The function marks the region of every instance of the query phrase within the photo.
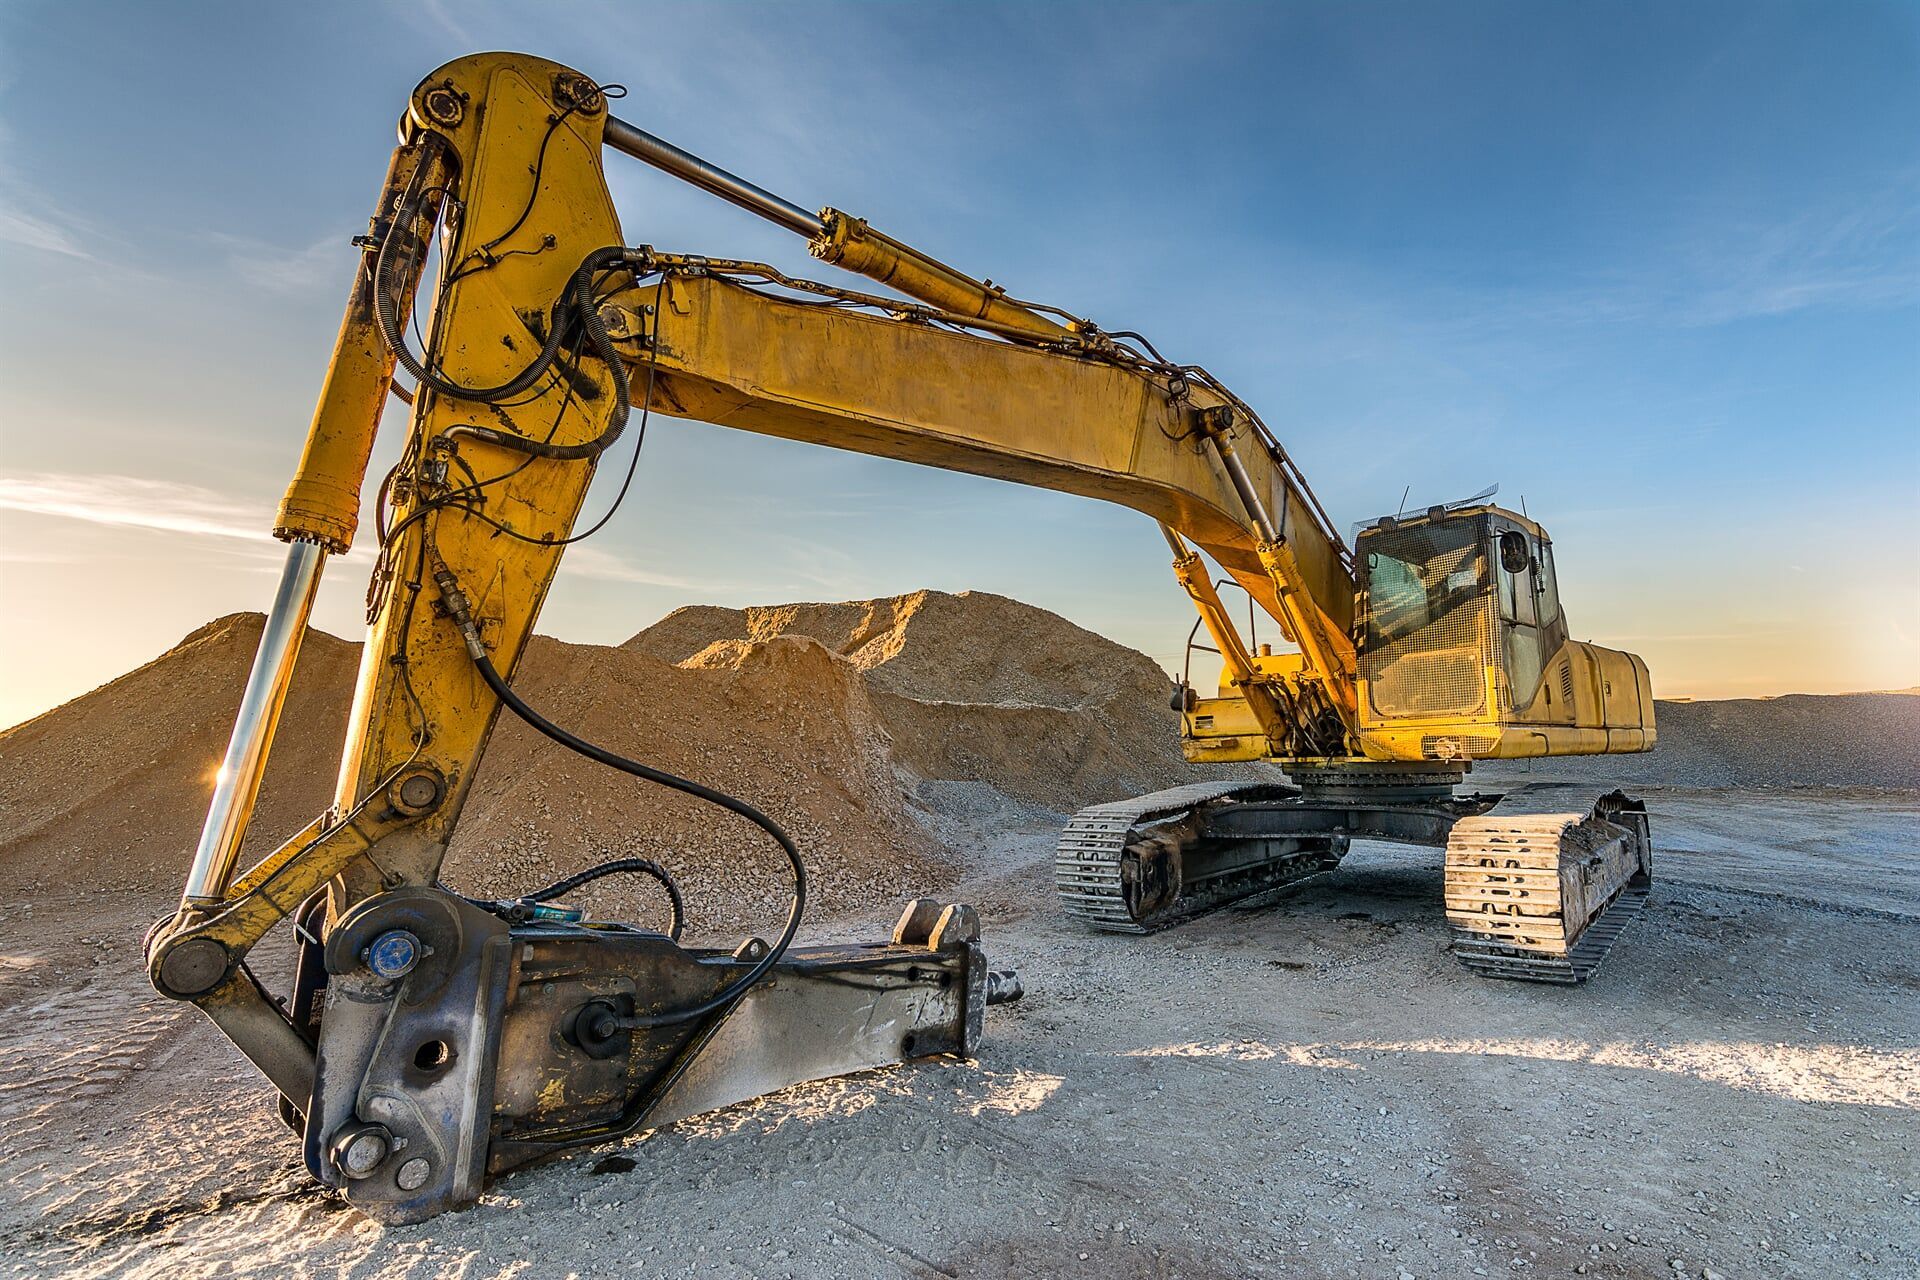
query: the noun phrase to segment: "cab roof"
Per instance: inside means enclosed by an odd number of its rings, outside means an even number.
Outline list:
[[[1513,523],[1543,542],[1551,542],[1551,538],[1542,527],[1523,514],[1489,503],[1449,509],[1438,505],[1418,513],[1378,517],[1359,530],[1355,542],[1371,535],[1391,530],[1451,523],[1491,515],[1498,516]]]

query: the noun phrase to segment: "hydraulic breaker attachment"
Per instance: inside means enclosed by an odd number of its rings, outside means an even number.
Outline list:
[[[312,1174],[370,1217],[393,1223],[416,1221],[475,1202],[488,1178],[575,1146],[603,1142],[806,1081],[938,1054],[972,1055],[981,1040],[985,1007],[1022,994],[1016,975],[988,972],[973,908],[921,899],[908,904],[890,942],[793,948],[740,998],[701,1018],[677,1016],[720,992],[766,955],[767,943],[751,938],[732,951],[682,947],[663,934],[619,924],[540,918],[512,924],[496,910],[438,888],[407,887],[363,900],[322,937],[306,934],[295,1006],[300,1033],[313,1035],[312,1008],[319,1011],[309,1097],[292,1098],[283,1112],[303,1132],[305,1160]]]

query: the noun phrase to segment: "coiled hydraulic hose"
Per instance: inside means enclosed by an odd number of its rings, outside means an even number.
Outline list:
[[[625,364],[599,315],[593,294],[595,277],[602,271],[628,263],[630,251],[617,245],[594,250],[583,259],[550,309],[547,338],[533,360],[510,380],[495,387],[474,387],[456,383],[434,372],[407,345],[398,314],[398,302],[391,283],[395,241],[407,235],[420,214],[421,195],[411,184],[380,242],[374,269],[374,309],[382,337],[400,364],[424,386],[448,397],[493,404],[515,397],[532,387],[554,364],[571,321],[579,323],[593,351],[608,367],[615,403],[606,428],[596,439],[569,445],[557,445],[478,425],[461,426],[459,433],[534,456],[562,460],[598,457],[620,437],[631,411]],[[430,166],[423,164],[415,172],[415,184]],[[423,146],[444,146],[429,135]]]
[[[469,603],[448,566],[436,559],[432,575],[451,618],[462,631],[470,655],[484,681],[506,707],[535,730],[572,751],[627,774],[681,792],[741,816],[761,828],[779,845],[792,867],[793,889],[788,914],[780,937],[747,972],[707,1000],[691,1007],[660,1014],[619,1016],[600,1014],[591,1030],[602,1039],[621,1030],[635,1030],[690,1022],[729,1006],[763,978],[784,955],[801,925],[808,883],[802,855],[786,831],[756,807],[739,798],[619,755],[578,737],[543,717],[513,691],[490,659],[471,616]]]

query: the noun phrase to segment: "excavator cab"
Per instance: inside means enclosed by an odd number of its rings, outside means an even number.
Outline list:
[[[1364,755],[1373,760],[1454,760],[1643,751],[1655,746],[1653,707],[1647,667],[1637,656],[1571,640],[1560,600],[1551,541],[1541,527],[1522,514],[1486,505],[1461,508],[1434,507],[1415,517],[1382,517],[1357,536],[1359,699],[1359,735]]]

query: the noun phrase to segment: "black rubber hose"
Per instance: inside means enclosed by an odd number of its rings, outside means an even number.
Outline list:
[[[596,458],[616,441],[624,429],[631,407],[625,364],[599,316],[593,295],[593,279],[600,271],[623,264],[628,254],[624,247],[612,246],[593,251],[582,262],[551,309],[548,336],[541,350],[522,372],[498,387],[480,388],[454,383],[428,370],[407,346],[400,329],[394,297],[387,283],[387,251],[401,223],[399,219],[384,241],[376,268],[375,310],[383,338],[399,362],[425,386],[453,398],[491,404],[521,394],[548,371],[557,356],[569,318],[578,318],[596,355],[607,365],[616,403],[605,430],[593,440],[571,445],[556,445],[477,425],[461,427],[461,432],[524,453],[552,459]]]
[[[622,246],[610,246],[593,251],[584,258],[551,308],[547,338],[533,360],[510,380],[496,387],[467,387],[435,374],[408,348],[399,322],[396,297],[390,285],[394,242],[404,235],[410,236],[420,208],[418,192],[410,186],[380,243],[374,267],[374,311],[383,339],[398,361],[423,385],[449,397],[492,404],[522,394],[549,370],[557,357],[570,316],[579,320],[597,356],[607,364],[615,395],[615,408],[606,429],[596,439],[572,445],[556,445],[481,426],[467,427],[464,432],[489,442],[540,457],[565,460],[597,457],[615,442],[624,429],[631,407],[625,364],[599,316],[593,293],[593,279],[600,271],[625,263],[630,255]],[[423,163],[416,172],[416,180],[428,167]]]
[[[765,976],[784,955],[799,928],[805,907],[807,881],[802,855],[788,834],[772,819],[744,800],[627,758],[586,741],[545,719],[512,690],[483,649],[471,655],[483,678],[504,705],[537,731],[571,750],[627,774],[681,792],[727,810],[754,823],[775,840],[789,860],[794,882],[788,917],[779,939],[751,969],[710,999],[692,1007],[661,1014],[618,1017],[604,1016],[593,1030],[603,1037],[621,1029],[635,1030],[677,1024],[700,1018],[731,1004]]]
[[[649,876],[663,885],[669,900],[670,910],[669,938],[678,941],[685,924],[684,900],[677,884],[669,872],[658,863],[646,858],[630,857],[608,861],[580,871],[521,897],[521,901],[538,903],[552,900],[588,883],[613,874],[637,873]]]
[[[420,202],[416,187],[410,184],[380,242],[374,269],[374,310],[383,338],[401,364],[424,385],[451,396],[486,402],[509,398],[529,388],[544,373],[558,353],[564,326],[564,311],[571,301],[571,286],[554,302],[547,339],[536,358],[512,380],[495,388],[461,387],[431,372],[407,347],[397,318],[397,302],[390,284],[392,256],[396,240],[404,236],[412,237],[412,226],[419,216]],[[424,159],[414,174],[415,184],[430,166]],[[441,145],[430,134],[422,145]]]
[[[593,293],[593,276],[607,267],[625,261],[628,251],[614,246],[590,253],[572,277],[565,297],[571,297],[574,315],[580,320],[595,354],[608,366],[616,402],[605,429],[593,440],[571,445],[557,445],[470,423],[449,430],[537,457],[560,460],[594,458],[610,447],[623,433],[631,412],[630,388],[625,363],[599,315]],[[556,303],[555,318],[561,315],[562,303]]]

